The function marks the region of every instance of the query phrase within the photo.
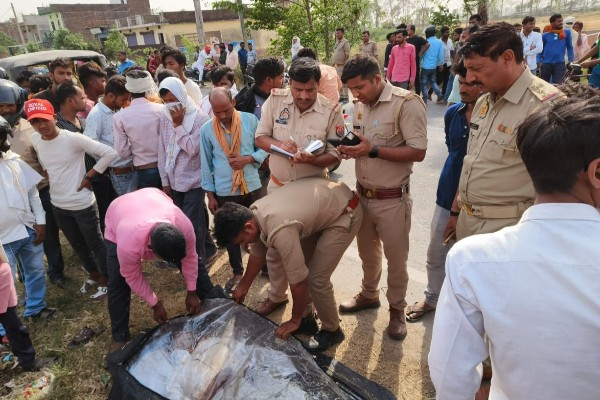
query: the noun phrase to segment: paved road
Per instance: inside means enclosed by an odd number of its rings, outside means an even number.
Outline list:
[[[342,326],[346,335],[346,340],[330,353],[351,368],[388,388],[400,399],[434,399],[434,393],[429,377],[426,360],[430,341],[433,315],[429,315],[421,322],[410,324],[408,337],[402,342],[390,340],[385,333],[389,318],[388,310],[389,306],[385,297],[387,277],[386,265],[384,260],[383,274],[380,282],[382,307],[377,310],[369,310],[356,315],[342,316]],[[444,143],[443,118],[446,107],[430,103],[427,111],[428,119],[428,145],[427,154],[423,162],[415,163],[411,180],[411,194],[413,198],[412,226],[410,235],[409,272],[410,280],[407,297],[407,303],[411,304],[422,299],[427,280],[425,265],[431,219],[435,203],[435,194],[440,170],[448,152]],[[359,292],[362,275],[362,270],[355,240],[342,259],[332,278],[338,303],[351,297]],[[332,175],[333,179],[345,182],[352,189],[355,185],[354,162],[347,159]],[[270,316],[273,321],[280,322],[290,316],[291,307],[288,306],[284,312],[277,312]],[[258,289],[260,299],[266,294],[267,283],[265,279],[260,285],[255,282],[254,290]],[[352,114],[352,106],[347,106],[344,112]],[[207,95],[210,90],[202,89],[203,95]]]

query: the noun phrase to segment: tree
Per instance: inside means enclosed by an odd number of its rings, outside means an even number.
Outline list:
[[[327,0],[255,0],[250,8],[231,0],[223,0],[213,4],[213,8],[224,8],[234,11],[242,10],[247,18],[247,27],[254,30],[262,29],[267,30],[274,30],[277,34],[277,38],[271,41],[270,49],[271,53],[289,56],[293,36],[298,36],[304,46],[311,47],[318,52],[325,53],[325,58],[329,59],[333,51],[333,37],[336,27],[344,27],[346,31],[346,37],[351,43],[357,41],[360,36],[361,27],[368,20],[367,9],[370,0],[349,0],[345,1]]]
[[[439,4],[437,6],[437,10],[432,10],[430,13],[430,23],[438,27],[447,26],[451,28],[460,26],[460,22],[459,15],[451,12],[449,10],[446,6]]]
[[[118,52],[123,50],[127,48],[127,42],[125,36],[121,32],[116,29],[111,29],[108,34],[106,39],[103,44],[103,53],[108,59],[112,61],[116,60]]]
[[[64,49],[83,50],[90,49],[90,44],[86,42],[86,41],[82,35],[77,33],[72,33],[66,29],[60,29],[51,33],[52,48],[57,49]]]
[[[13,46],[17,44],[13,39],[6,34],[4,32],[0,31],[0,56],[5,56],[9,55],[8,46]]]
[[[27,50],[28,53],[32,53],[42,51],[42,49],[38,42],[28,42],[26,46]]]
[[[488,20],[488,6],[489,0],[463,0],[464,15],[469,16],[476,13],[480,15],[482,19],[482,24],[487,24]]]

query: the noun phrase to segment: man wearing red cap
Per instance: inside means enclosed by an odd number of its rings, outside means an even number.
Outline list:
[[[193,68],[198,70],[199,74],[199,79],[198,77],[199,82],[203,85],[203,76],[204,68],[206,60],[210,57],[211,49],[212,48],[208,45],[204,47],[203,51],[199,52],[198,57],[192,67]]]
[[[41,99],[33,99],[26,102],[24,107],[27,118],[36,132],[32,136],[32,143],[38,155],[40,163],[48,175],[50,183],[51,202],[57,223],[78,256],[89,275],[80,291],[85,292],[92,286],[98,285],[97,292],[90,298],[99,299],[107,294],[106,252],[100,227],[98,209],[90,180],[99,173],[103,173],[117,156],[116,152],[110,147],[95,141],[81,134],[59,129],[56,125],[56,115],[49,101]],[[88,172],[85,168],[84,157],[86,153],[95,157],[98,161]]]

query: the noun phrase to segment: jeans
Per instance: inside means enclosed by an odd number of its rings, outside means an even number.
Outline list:
[[[138,184],[137,188],[140,189],[150,187],[154,187],[162,190],[162,183],[159,172],[158,168],[148,168],[150,169],[137,170]]]
[[[234,275],[243,275],[244,271],[242,262],[241,247],[238,245],[231,245],[227,246],[228,257],[230,265],[232,268]],[[228,202],[233,202],[248,207],[253,203],[260,190],[244,195],[236,196],[216,196],[219,208]]]
[[[59,228],[54,217],[49,191],[49,187],[45,187],[38,192],[46,215],[46,230],[45,239],[43,244],[43,248],[48,264],[47,274],[51,281],[55,281],[59,279],[64,279],[64,262],[61,249],[61,245],[59,237]]]
[[[45,270],[43,260],[43,245],[34,245],[33,242],[35,240],[36,234],[33,229],[27,228],[29,237],[12,242],[3,245],[4,250],[8,257],[8,260],[11,267],[14,279],[17,263],[19,263],[24,273],[24,280],[27,297],[25,310],[23,314],[26,317],[38,314],[46,308],[47,304],[45,300],[46,290]]]
[[[192,223],[196,237],[196,248],[198,256],[198,270],[197,287],[196,292],[199,298],[203,299],[213,287],[207,272],[205,265],[206,256],[205,249],[206,236],[209,236],[203,208],[205,198],[205,194],[202,188],[196,188],[185,192],[172,191],[172,197],[175,205],[181,209],[185,215],[189,218]]]
[[[427,268],[428,283],[425,292],[425,302],[432,307],[436,307],[441,288],[445,278],[445,262],[447,254],[455,242],[451,240],[448,244],[444,244],[444,232],[450,216],[450,211],[443,208],[436,204],[436,205],[431,223],[430,240],[427,252],[426,268]]]
[[[600,88],[600,68],[599,66],[595,66],[592,70],[591,74],[588,79],[588,84],[592,87],[596,88]]]
[[[138,176],[136,171],[131,172],[119,175],[115,175],[114,172],[110,171],[110,179],[117,196],[121,196],[134,191],[137,190],[138,184]]]
[[[566,66],[564,62],[557,63],[542,63],[541,70],[541,79],[542,79],[550,83],[557,84],[561,82],[565,74],[566,70]]]
[[[447,84],[445,90],[444,100],[447,101],[452,91],[454,83],[454,79],[455,75],[452,73],[451,73],[447,82]]]
[[[429,69],[421,68],[421,86],[423,101],[427,104],[428,94],[428,90],[427,85],[430,84],[437,97],[440,98],[442,97],[440,90],[436,82],[436,69]]]
[[[83,265],[84,269],[90,274],[98,272],[102,275],[106,277],[106,249],[100,228],[98,208],[95,202],[92,206],[82,210],[66,210],[54,207],[54,215],[59,226],[62,231]]]
[[[411,81],[405,81],[401,82],[391,82],[393,86],[399,87],[404,89],[409,90],[410,82]]]

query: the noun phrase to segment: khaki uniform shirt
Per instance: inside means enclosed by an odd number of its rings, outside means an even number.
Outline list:
[[[281,256],[286,273],[290,284],[299,283],[308,277],[308,271],[301,246],[301,240],[332,226],[347,223],[346,229],[350,228],[351,218],[345,219],[340,219],[353,194],[347,185],[320,178],[308,178],[289,183],[284,189],[278,190],[255,202],[250,208],[253,212],[260,228],[260,240],[252,244],[250,254],[259,257],[265,256],[269,247],[275,248]]]
[[[43,177],[42,181],[37,186],[38,190],[42,189],[48,186],[48,181],[39,160],[36,152],[32,144],[32,135],[35,131],[29,122],[22,118],[17,125],[15,125],[12,129],[13,138],[9,138],[11,149],[14,153],[18,154],[25,163],[31,167]]]
[[[489,93],[480,97],[472,113],[467,152],[464,159],[459,185],[459,201],[473,205],[512,205],[522,202],[532,202],[534,198],[534,188],[530,177],[517,149],[516,140],[516,126],[537,107],[546,101],[562,96],[561,92],[550,84],[532,75],[527,68],[501,99],[493,99]]]
[[[416,149],[423,150],[427,149],[426,110],[421,97],[409,91],[393,86],[388,82],[376,103],[371,107],[359,102],[355,102],[354,121],[355,129],[362,133],[371,143],[380,147],[388,147],[409,146]],[[396,162],[365,156],[355,160],[355,171],[358,182],[365,188],[374,189],[396,189],[409,183],[409,178],[412,171],[413,162]]]
[[[337,65],[344,65],[348,61],[350,53],[350,45],[348,41],[344,38],[340,41],[336,41],[334,47],[333,58],[333,62],[334,66]]]
[[[291,136],[299,147],[306,147],[312,140],[319,139],[326,145],[312,154],[319,155],[326,152],[340,159],[339,155],[327,139],[339,139],[338,134],[342,137],[344,130],[344,121],[340,106],[319,94],[314,104],[302,114],[295,104],[289,89],[273,89],[269,97],[262,106],[261,119],[256,131],[256,138],[263,136],[269,136],[280,141],[289,141]],[[269,167],[273,176],[283,184],[298,179],[309,177],[324,177],[328,174],[326,168],[303,163],[296,163],[278,154],[272,154],[269,161]]]
[[[371,55],[376,58],[377,58],[377,45],[374,41],[370,41],[367,43],[362,43],[360,46],[360,52]]]

